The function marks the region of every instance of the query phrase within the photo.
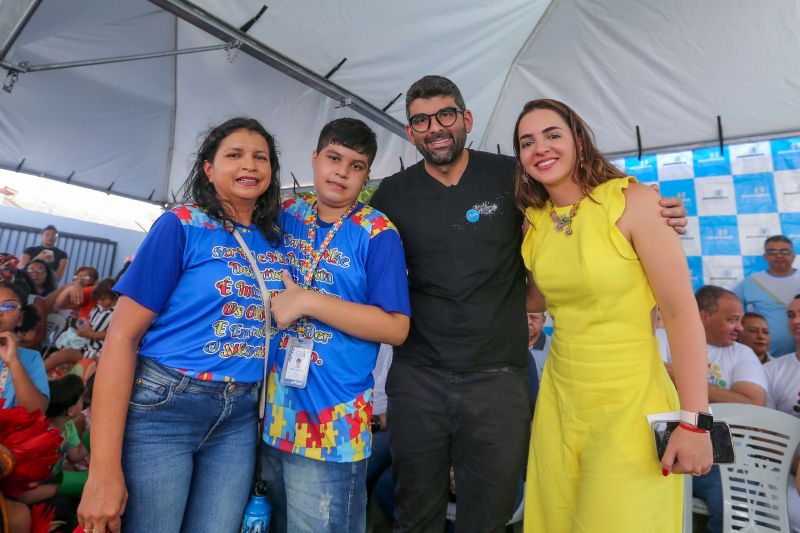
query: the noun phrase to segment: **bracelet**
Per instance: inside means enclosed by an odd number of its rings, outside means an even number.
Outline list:
[[[678,426],[682,428],[682,429],[696,433],[708,433],[708,431],[698,428],[687,423],[681,421]]]

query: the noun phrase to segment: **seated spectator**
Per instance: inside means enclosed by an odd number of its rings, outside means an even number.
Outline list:
[[[708,285],[699,289],[695,294],[706,336],[708,348],[708,394],[710,403],[748,403],[765,407],[768,386],[764,371],[756,355],[751,348],[736,341],[742,330],[743,307],[738,297],[732,292],[720,287]],[[723,507],[721,481],[718,466],[714,466],[707,475],[693,478],[693,495],[705,501],[709,510],[708,533],[718,533],[722,532],[723,516]]]
[[[73,348],[63,348],[51,354],[45,361],[45,366],[48,372],[63,365],[68,366],[63,371],[70,371],[73,365],[82,359],[87,361],[81,374],[86,381],[94,369],[89,367],[100,355],[106,334],[117,299],[117,295],[112,289],[114,280],[109,278],[100,282],[93,288],[91,296],[96,303],[89,314],[88,320],[83,322],[79,319],[74,329],[75,335],[88,341],[80,350]]]
[[[737,341],[751,348],[755,353],[761,363],[763,364],[773,359],[769,352],[770,342],[770,333],[769,326],[765,318],[760,314],[753,312],[747,312],[743,315],[742,322],[742,331],[739,336]]]
[[[787,312],[788,321],[788,328],[796,343],[796,349],[795,353],[774,359],[763,366],[768,384],[768,406],[800,418],[800,293],[792,301]]]
[[[29,277],[33,285],[33,295],[43,298],[55,290],[56,284],[54,273],[46,262],[40,259],[34,259],[25,266],[25,271]]]
[[[551,339],[543,330],[544,323],[546,322],[546,315],[543,311],[534,313],[527,313],[528,333],[528,349],[531,359],[528,369],[530,384],[531,382],[531,397],[533,402],[535,402],[545,364],[549,351]]]
[[[20,269],[26,267],[28,263],[34,259],[39,259],[45,261],[50,267],[54,273],[56,282],[60,281],[66,271],[69,262],[67,253],[55,246],[58,236],[58,232],[54,225],[48,225],[41,231],[41,245],[29,247],[24,250],[21,259]]]
[[[794,351],[794,343],[792,337],[786,328],[785,317],[786,311],[794,295],[800,292],[800,272],[793,267],[795,256],[792,240],[783,235],[775,235],[765,239],[763,256],[768,265],[768,269],[751,274],[735,287],[734,291],[741,300],[746,310],[756,312],[765,317],[769,325],[771,333],[771,343],[770,352],[775,358]]]
[[[768,406],[796,417],[800,418],[800,294],[797,294],[791,302],[787,311],[787,321],[788,329],[795,342],[795,353],[776,358],[763,366],[768,383]],[[798,460],[797,454],[792,467],[789,483],[787,503],[788,501],[790,527],[793,532],[800,531],[800,496],[798,492],[800,488],[797,474]]]
[[[63,440],[59,450],[60,459],[53,467],[53,478],[43,483],[22,495],[19,500],[28,504],[32,504],[46,500],[56,495],[63,476],[62,470],[72,470],[72,463],[78,463],[86,459],[88,453],[72,420],[81,413],[84,388],[83,382],[78,376],[68,375],[50,382],[51,401],[46,414],[51,420],[52,426],[59,428]]]
[[[26,288],[17,282],[0,281],[0,397],[4,398],[6,407],[22,406],[31,411],[38,409],[45,412],[49,399],[49,390],[44,365],[38,352],[20,346],[17,335],[34,328],[39,319],[37,312],[27,301],[28,296]]]
[[[39,350],[46,335],[46,324],[47,312],[45,302],[34,294],[34,284],[26,272],[18,267],[19,261],[15,256],[5,253],[0,253],[0,279],[13,283],[15,282],[20,284],[28,295],[26,303],[33,306],[36,311],[39,318],[34,327],[24,332],[19,334],[19,345],[23,347],[35,350]]]
[[[49,311],[58,310],[71,310],[71,315],[76,318],[82,318],[87,319],[90,311],[95,303],[91,296],[92,289],[99,279],[99,274],[95,268],[90,266],[82,266],[77,269],[72,279],[72,283],[61,286],[48,295],[46,299],[46,304]]]

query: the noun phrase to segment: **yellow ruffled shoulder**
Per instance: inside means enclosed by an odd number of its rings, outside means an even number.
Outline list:
[[[621,233],[616,224],[624,212],[626,205],[626,198],[623,191],[629,187],[630,183],[638,183],[637,179],[631,176],[627,176],[623,178],[617,178],[611,179],[595,188],[591,195],[597,202],[606,207],[607,218],[610,223],[609,226],[610,238],[615,247],[622,257],[629,259],[637,259],[638,257],[630,241]]]

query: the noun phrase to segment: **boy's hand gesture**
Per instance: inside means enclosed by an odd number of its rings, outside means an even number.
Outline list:
[[[304,308],[309,292],[305,290],[294,282],[289,272],[284,270],[282,273],[282,280],[285,287],[284,291],[274,296],[271,301],[271,311],[276,324],[279,329],[286,329],[298,319],[305,315]]]

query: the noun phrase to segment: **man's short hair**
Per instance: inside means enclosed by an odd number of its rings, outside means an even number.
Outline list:
[[[758,313],[750,311],[744,314],[742,318],[742,322],[747,319],[760,319],[766,321],[766,318],[762,315]]]
[[[764,248],[766,249],[769,244],[772,243],[779,242],[784,243],[790,245],[793,249],[793,242],[787,237],[783,235],[774,235],[767,238],[764,242]]]
[[[733,292],[727,289],[718,286],[710,285],[706,285],[698,289],[695,295],[699,310],[704,311],[710,314],[714,313],[718,308],[718,299],[726,295],[734,297],[738,300],[738,296]]]
[[[42,233],[48,230],[52,230],[58,233],[58,232],[57,228],[53,225],[46,225],[41,231]]]
[[[465,103],[462,94],[456,85],[450,80],[442,76],[434,75],[426,75],[415,82],[411,85],[406,94],[406,115],[408,118],[410,105],[414,100],[422,98],[425,99],[440,96],[452,96],[455,100],[456,104],[462,111],[466,109]]]
[[[340,145],[367,156],[369,165],[371,166],[375,158],[377,151],[377,142],[375,133],[368,125],[359,119],[351,118],[340,118],[330,122],[323,127],[320,133],[316,150],[318,153],[330,144]]]

